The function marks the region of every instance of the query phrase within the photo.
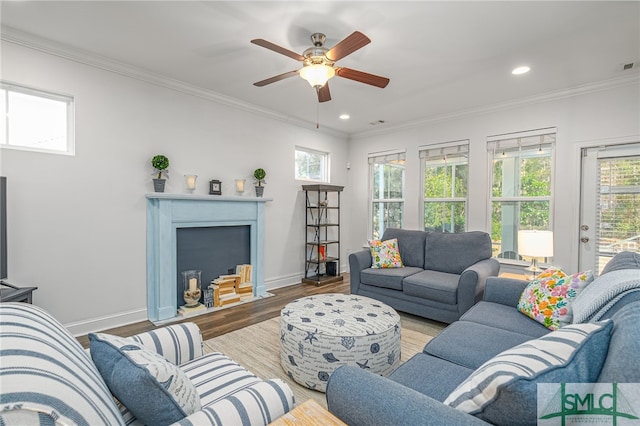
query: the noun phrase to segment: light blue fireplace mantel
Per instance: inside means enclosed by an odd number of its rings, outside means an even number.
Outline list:
[[[253,290],[255,296],[266,295],[264,280],[264,213],[265,203],[273,200],[269,198],[162,193],[146,193],[147,205],[147,312],[150,321],[159,321],[177,317],[176,289],[177,282],[177,229],[191,227],[232,226],[250,226],[250,252],[253,276]]]

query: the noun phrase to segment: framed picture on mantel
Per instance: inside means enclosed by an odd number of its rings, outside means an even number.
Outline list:
[[[221,181],[217,180],[211,180],[210,183],[210,189],[209,194],[214,195],[222,195],[221,188]]]

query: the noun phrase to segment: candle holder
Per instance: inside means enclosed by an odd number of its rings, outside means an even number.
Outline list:
[[[185,307],[196,307],[200,305],[200,298],[202,294],[201,289],[201,270],[189,270],[182,272],[184,290],[183,295],[185,302]]]
[[[236,193],[237,191],[240,196],[244,191],[245,179],[236,179],[235,181]]]
[[[195,190],[196,186],[197,175],[185,175],[186,183],[186,188],[189,192],[193,192]]]

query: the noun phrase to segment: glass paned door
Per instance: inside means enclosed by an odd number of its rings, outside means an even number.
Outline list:
[[[616,254],[623,251],[640,252],[640,143],[623,145],[583,149],[582,158],[581,213],[579,264],[581,270],[591,269],[599,273],[610,259]]]

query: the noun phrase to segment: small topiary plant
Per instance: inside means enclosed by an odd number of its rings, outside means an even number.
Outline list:
[[[264,182],[266,184],[265,180],[264,180],[266,176],[266,172],[263,168],[259,168],[254,171],[253,175],[257,182],[257,185],[261,187]]]
[[[151,161],[152,166],[158,171],[157,179],[162,179],[163,172],[168,177],[166,170],[169,166],[169,159],[164,155],[155,155]]]

